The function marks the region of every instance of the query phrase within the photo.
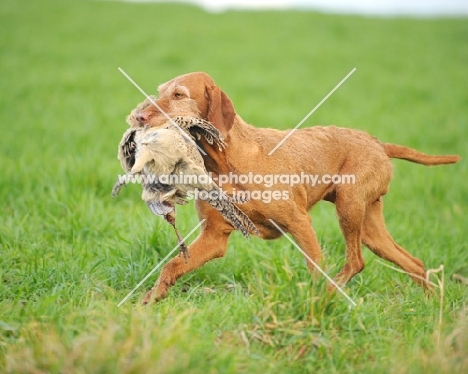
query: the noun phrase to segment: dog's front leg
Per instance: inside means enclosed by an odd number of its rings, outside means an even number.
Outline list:
[[[167,294],[168,289],[175,284],[176,280],[183,275],[201,266],[210,260],[224,256],[226,252],[229,236],[231,231],[216,227],[209,222],[204,225],[200,234],[188,248],[190,255],[186,264],[183,258],[179,256],[172,258],[164,267],[161,272],[159,277],[154,286],[145,296],[143,302],[144,306],[153,300],[158,301],[164,298]]]
[[[288,232],[290,232],[297,244],[307,256],[306,257],[306,262],[309,270],[312,274],[316,274],[316,265],[320,266],[321,258],[321,248],[315,233],[311,225],[311,218],[306,212],[301,214],[295,214],[295,219],[283,224]]]

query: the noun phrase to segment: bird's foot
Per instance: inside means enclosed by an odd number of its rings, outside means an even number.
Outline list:
[[[180,244],[179,251],[179,257],[183,256],[185,264],[188,264],[188,258],[190,258],[190,255],[188,249],[186,245],[183,241],[180,241],[179,244]]]
[[[127,186],[125,182],[123,182],[117,181],[112,190],[111,195],[114,199],[119,194],[123,186]]]

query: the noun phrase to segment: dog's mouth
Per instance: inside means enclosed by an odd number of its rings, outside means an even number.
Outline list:
[[[151,202],[147,202],[148,207],[153,214],[160,216],[164,216],[174,211],[174,205],[167,201],[160,202],[154,201],[149,201]]]

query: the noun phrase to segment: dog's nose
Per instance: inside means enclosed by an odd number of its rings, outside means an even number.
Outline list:
[[[138,112],[140,113],[136,114],[136,119],[140,124],[144,124],[148,122],[149,118],[149,114],[144,112]]]

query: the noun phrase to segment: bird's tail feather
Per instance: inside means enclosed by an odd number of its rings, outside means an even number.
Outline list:
[[[259,236],[259,232],[254,224],[246,214],[239,208],[235,205],[229,196],[223,194],[221,198],[217,199],[208,200],[208,203],[222,214],[225,219],[230,223],[237,229],[240,230],[245,237],[249,237],[249,233],[253,233]]]

